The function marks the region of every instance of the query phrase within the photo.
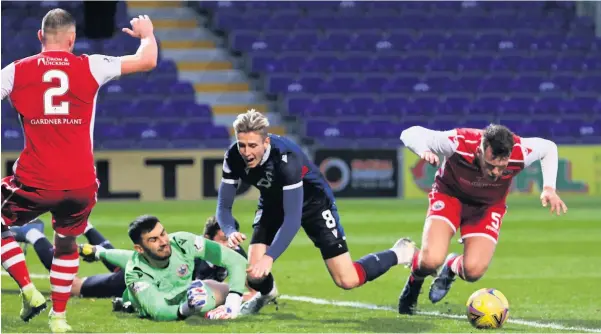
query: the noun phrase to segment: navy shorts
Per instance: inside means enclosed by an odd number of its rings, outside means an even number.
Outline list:
[[[119,270],[119,271],[111,273],[95,275],[87,277],[82,284],[80,292],[81,297],[92,298],[100,298],[121,297],[126,289],[125,284],[125,274],[124,270]]]
[[[345,233],[340,221],[337,209],[335,205],[316,204],[307,204],[303,209],[303,215],[301,225],[309,238],[320,251],[323,259],[326,260],[348,252]],[[276,234],[283,223],[284,217],[283,209],[270,208],[261,204],[257,209],[253,225],[254,229],[250,244],[255,244],[259,243],[269,245],[271,244]]]

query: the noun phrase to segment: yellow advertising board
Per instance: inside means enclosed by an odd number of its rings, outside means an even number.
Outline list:
[[[99,199],[125,199],[147,201],[176,200],[198,200],[216,197],[221,178],[221,169],[224,154],[223,150],[173,150],[169,151],[100,151],[95,154],[97,172],[97,176],[100,181]],[[18,157],[18,153],[10,152],[3,152],[2,157],[2,172],[4,176],[12,173],[12,166]],[[238,190],[239,198],[258,199],[260,193],[255,188],[242,185]]]
[[[559,154],[559,161],[557,181],[557,188],[559,192],[593,195],[601,196],[601,146],[597,145],[589,146],[560,146],[558,150]],[[422,161],[408,149],[403,148],[403,190],[404,198],[422,198],[429,192],[434,180],[436,168]],[[542,175],[540,171],[540,163],[536,162],[514,178],[511,192],[521,194],[538,194],[542,189]]]

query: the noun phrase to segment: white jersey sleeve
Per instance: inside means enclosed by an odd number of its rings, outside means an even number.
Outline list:
[[[425,152],[429,151],[438,155],[442,155],[448,157],[454,154],[457,146],[457,142],[450,139],[456,137],[456,130],[442,131],[431,130],[420,126],[414,126],[407,129],[402,132],[400,138],[406,147],[419,156]]]
[[[14,85],[15,67],[14,63],[11,63],[4,68],[2,69],[1,74],[2,78],[1,89],[1,99],[3,100],[8,96],[11,94]]]
[[[543,180],[543,186],[548,187],[556,188],[556,182],[558,170],[558,152],[557,145],[552,141],[541,138],[534,137],[532,138],[521,138],[521,142],[524,153],[524,163],[526,168],[536,161],[540,161]]]
[[[90,70],[92,74],[100,86],[101,86],[109,81],[118,77],[121,75],[121,60],[119,57],[115,57],[96,54],[89,56],[89,62]]]

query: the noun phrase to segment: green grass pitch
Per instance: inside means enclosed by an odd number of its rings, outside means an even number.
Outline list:
[[[483,287],[493,287],[502,291],[510,301],[510,321],[502,330],[525,332],[601,331],[601,246],[601,197],[565,197],[570,212],[564,217],[553,217],[532,197],[513,197],[509,205],[496,255],[485,277],[476,283],[457,281],[447,298],[439,304],[433,306],[427,299],[428,280],[420,300],[420,310],[425,313],[414,316],[400,316],[395,311],[398,296],[409,272],[405,267],[395,267],[378,280],[353,291],[343,291],[333,284],[317,250],[301,230],[288,250],[275,264],[273,270],[280,292],[289,298],[281,298],[278,311],[272,304],[265,308],[260,315],[223,322],[192,318],[183,322],[159,323],[138,319],[133,315],[112,313],[110,299],[70,299],[67,317],[75,332],[384,332],[474,332],[464,317],[466,299],[474,291]],[[399,237],[407,236],[420,241],[426,207],[426,198],[419,200],[339,200],[339,209],[351,253],[356,260],[367,253],[389,248]],[[92,215],[92,223],[119,248],[132,248],[126,232],[128,222],[138,214],[148,213],[157,215],[169,231],[188,231],[200,234],[206,217],[214,213],[215,201],[146,203],[130,202],[100,202]],[[19,319],[20,299],[16,285],[8,276],[2,275],[1,332],[48,332],[46,312],[26,324]],[[237,201],[234,208],[235,215],[242,225],[242,231],[250,235],[255,203],[250,201]],[[31,248],[27,249],[27,260],[31,273],[47,274]],[[102,265],[81,262],[80,276],[107,272]],[[34,282],[46,296],[50,296],[48,279],[36,278]],[[453,239],[452,250],[458,251],[462,247]],[[358,303],[336,305],[329,301]],[[47,224],[45,233],[51,236],[51,229]],[[382,307],[374,310],[374,304]]]

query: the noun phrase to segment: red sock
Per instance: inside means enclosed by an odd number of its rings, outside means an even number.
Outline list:
[[[359,285],[363,285],[366,281],[366,277],[367,277],[365,270],[362,266],[362,265],[357,262],[354,262],[353,264],[356,271],[358,275],[360,283],[359,284]]]
[[[17,283],[21,289],[30,284],[31,284],[31,281],[29,272],[25,262],[25,258],[21,248],[16,241],[13,236],[12,236],[1,239],[1,262],[2,266],[13,278]]]
[[[461,278],[464,279],[463,265],[463,255],[459,255],[452,258],[447,262],[447,266],[451,269],[452,272]]]
[[[67,303],[70,297],[72,283],[74,278],[77,273],[79,264],[79,257],[77,251],[70,254],[61,255],[57,257],[56,253],[53,259],[50,274],[51,291],[52,289],[51,297],[53,304],[53,311],[56,313],[60,313],[65,312]]]
[[[422,281],[424,280],[426,275],[422,275],[419,271],[419,255],[421,251],[419,250],[414,253],[414,255],[412,261],[411,268],[411,272],[410,279],[412,282],[417,280],[418,281]]]

